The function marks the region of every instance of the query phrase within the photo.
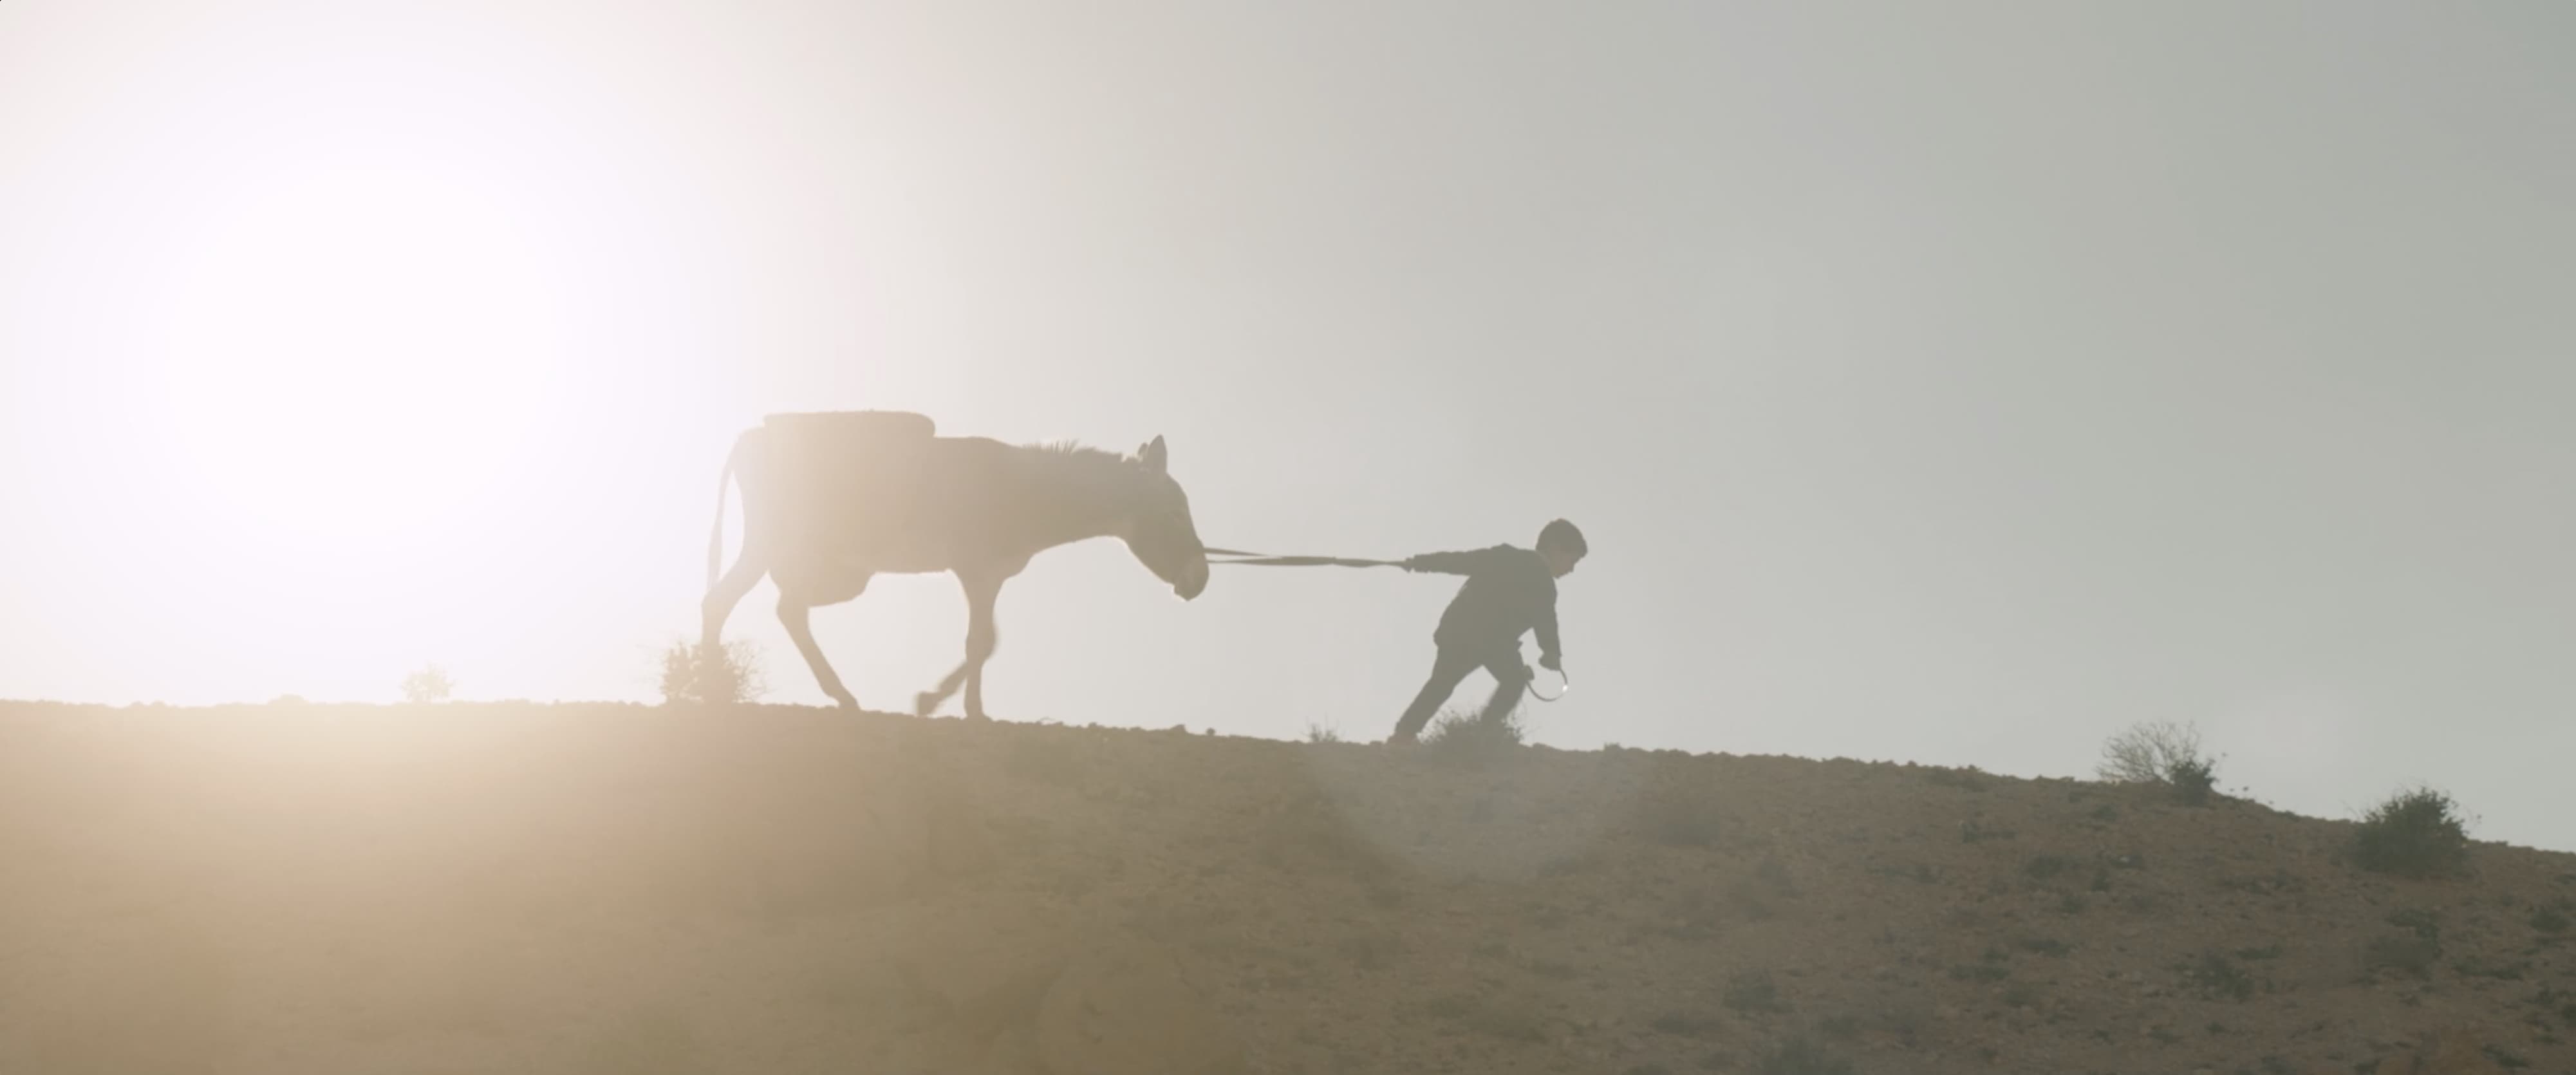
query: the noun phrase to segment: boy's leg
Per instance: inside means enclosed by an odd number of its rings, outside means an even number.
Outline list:
[[[1480,714],[1480,719],[1489,722],[1498,720],[1509,714],[1518,705],[1530,679],[1529,671],[1516,649],[1494,657],[1484,662],[1483,667],[1498,681],[1495,691]]]
[[[1474,656],[1443,648],[1438,651],[1429,679],[1402,716],[1389,742],[1412,742],[1428,723],[1437,707],[1446,700],[1464,678],[1483,662]]]

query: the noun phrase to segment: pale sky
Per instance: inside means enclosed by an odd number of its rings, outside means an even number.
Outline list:
[[[652,699],[652,650],[694,630],[717,475],[732,436],[770,410],[918,409],[952,433],[1130,448],[1160,433],[1210,544],[1375,558],[1530,540],[1556,515],[1584,526],[1595,552],[1562,586],[1570,698],[1525,711],[1537,742],[1973,764],[2013,775],[2088,776],[2103,739],[2140,720],[2197,722],[2229,788],[2297,812],[2343,818],[2415,780],[2457,793],[2485,838],[2576,850],[2576,560],[2576,8],[2561,3],[1825,4],[1612,3],[980,4],[8,0],[0,6],[0,576],[0,697],[100,701],[393,700],[407,671],[441,662],[467,699]],[[1186,605],[1109,540],[1054,551],[1004,590],[987,698],[999,718],[1381,739],[1430,666],[1430,630],[1455,581],[1383,570],[1228,568]],[[814,617],[821,642],[863,704],[898,709],[958,659],[965,611],[950,578],[892,578]],[[761,586],[729,628],[763,647],[775,702],[823,703]]]

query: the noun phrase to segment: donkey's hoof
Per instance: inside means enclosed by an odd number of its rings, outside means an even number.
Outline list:
[[[943,699],[939,696],[930,692],[917,693],[913,707],[913,715],[918,718],[928,718]]]
[[[846,710],[857,710],[859,706],[854,697],[846,694],[835,696],[835,701],[840,708]]]

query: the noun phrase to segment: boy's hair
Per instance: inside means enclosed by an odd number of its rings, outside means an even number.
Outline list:
[[[1570,521],[1560,518],[1547,523],[1539,534],[1536,547],[1540,549],[1561,548],[1579,558],[1588,555],[1588,546],[1582,533]]]

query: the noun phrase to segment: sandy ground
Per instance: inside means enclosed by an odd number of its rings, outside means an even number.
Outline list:
[[[1846,761],[1521,748],[1490,755],[761,707],[696,711],[613,705],[276,706],[180,709],[0,705],[0,1073],[517,1073],[1257,1073],[2112,1072],[2238,1073],[2576,1072],[2576,856],[2479,843],[2466,878],[2411,882],[2360,872],[2344,859],[2353,828],[2230,799],[2193,809],[2149,789]]]

